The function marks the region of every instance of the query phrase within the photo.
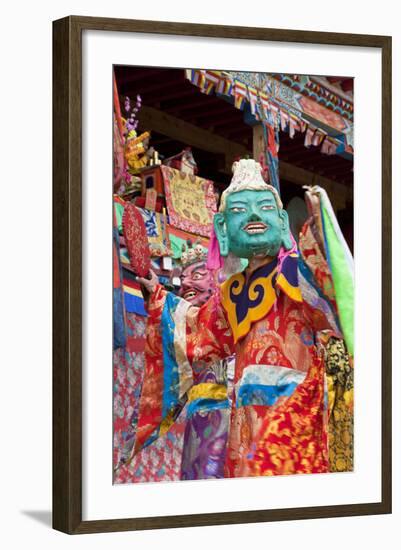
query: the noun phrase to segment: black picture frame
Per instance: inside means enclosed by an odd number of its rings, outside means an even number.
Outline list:
[[[391,512],[391,255],[391,37],[259,28],[71,16],[53,22],[53,305],[53,528],[71,534],[247,523],[348,516],[383,514]],[[382,320],[382,439],[381,443],[382,469],[382,493],[380,502],[356,504],[198,514],[189,515],[82,521],[82,212],[81,205],[82,183],[82,140],[81,136],[82,116],[81,78],[82,74],[82,32],[85,30],[119,31],[123,32],[272,41],[379,48],[382,56]]]

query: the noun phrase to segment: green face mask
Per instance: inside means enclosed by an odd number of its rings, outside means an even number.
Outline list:
[[[214,227],[219,243],[221,256],[227,256],[229,252],[240,258],[251,258],[257,255],[276,256],[283,245],[288,251],[292,248],[287,211],[278,209],[274,196],[271,191],[243,190],[231,194],[227,197],[225,211],[214,216]]]

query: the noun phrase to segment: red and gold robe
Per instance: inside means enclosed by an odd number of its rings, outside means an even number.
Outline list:
[[[311,252],[308,262],[296,254],[287,255],[279,269],[276,260],[262,265],[252,272],[247,270],[228,279],[214,295],[200,309],[158,287],[150,298],[146,352],[146,368],[140,404],[136,449],[148,444],[169,428],[174,420],[174,412],[179,401],[192,385],[191,365],[198,361],[211,362],[236,354],[233,402],[224,477],[230,477],[325,472],[329,471],[327,392],[325,386],[324,344],[329,336],[340,337],[332,283],[327,265],[323,258],[315,270]],[[209,398],[213,400],[213,392],[209,389]]]

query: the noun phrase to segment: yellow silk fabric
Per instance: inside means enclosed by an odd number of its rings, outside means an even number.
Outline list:
[[[204,399],[206,398],[220,400],[227,399],[227,386],[213,383],[202,383],[192,387],[188,392],[188,402],[191,402],[195,400],[200,398]]]

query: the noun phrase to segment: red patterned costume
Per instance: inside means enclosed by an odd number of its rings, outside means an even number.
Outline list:
[[[331,334],[340,337],[331,277],[328,267],[306,224],[300,244],[302,255],[295,253],[287,256],[279,267],[275,261],[260,265],[253,271],[248,270],[233,276],[199,309],[157,287],[150,299],[146,355],[147,366],[140,404],[136,449],[148,444],[171,427],[174,416],[174,408],[191,383],[191,364],[198,361],[212,362],[236,353],[235,385],[225,473],[229,477],[325,472],[329,471],[327,436],[328,417],[325,387],[324,343]]]

